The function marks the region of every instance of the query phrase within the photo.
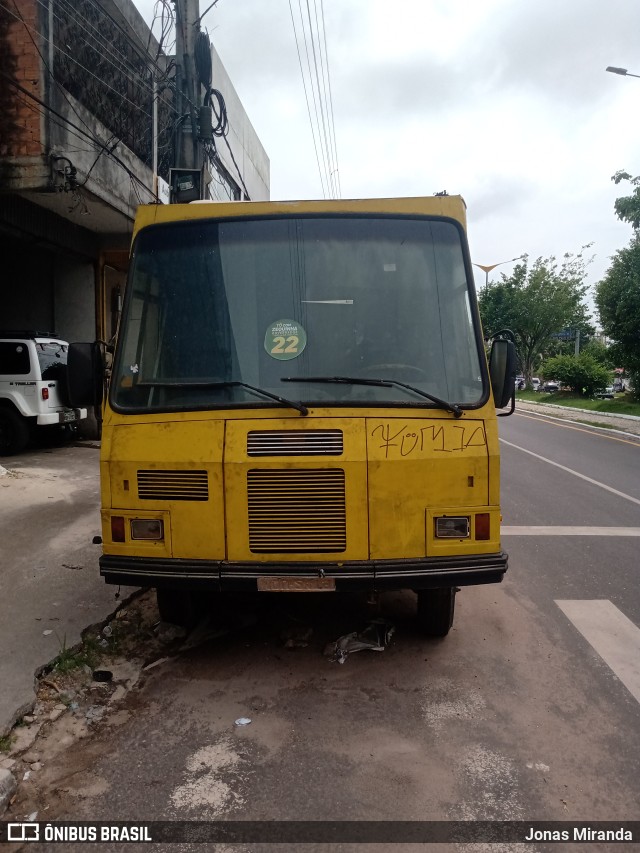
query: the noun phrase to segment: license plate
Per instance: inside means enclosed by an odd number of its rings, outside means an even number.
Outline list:
[[[74,411],[66,411],[61,414],[63,415],[62,416],[63,422],[68,422],[77,420],[76,419],[76,415]]]
[[[285,577],[263,577],[258,579],[257,584],[258,591],[285,592],[322,592],[335,591],[335,578],[307,578]]]

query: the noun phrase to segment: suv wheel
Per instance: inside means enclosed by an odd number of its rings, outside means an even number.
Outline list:
[[[18,453],[24,449],[29,441],[30,433],[28,424],[24,418],[16,412],[8,408],[0,408],[0,456],[10,455]]]

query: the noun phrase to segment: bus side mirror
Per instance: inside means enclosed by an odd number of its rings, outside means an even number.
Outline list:
[[[67,383],[68,397],[71,407],[93,406],[99,409],[102,402],[104,373],[102,351],[98,342],[90,343],[70,343],[67,360]]]
[[[489,369],[494,401],[496,408],[505,408],[514,397],[517,361],[515,345],[512,341],[503,339],[495,339],[492,344],[489,363]]]

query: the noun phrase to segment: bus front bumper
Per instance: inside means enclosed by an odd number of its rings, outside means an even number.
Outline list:
[[[100,572],[107,583],[134,586],[216,591],[255,592],[263,579],[295,579],[303,582],[297,588],[304,590],[304,579],[308,579],[311,590],[315,579],[331,579],[335,582],[328,585],[338,591],[357,590],[375,591],[463,586],[500,582],[507,571],[507,553],[499,552],[494,554],[396,560],[355,561],[340,563],[322,562],[252,563],[231,563],[223,561],[192,560],[104,555],[100,558]]]

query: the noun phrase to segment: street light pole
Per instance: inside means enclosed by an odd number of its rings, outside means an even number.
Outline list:
[[[640,75],[631,73],[627,69],[616,67],[608,66],[605,71],[613,73],[623,76],[629,76],[633,77],[640,78]]]
[[[521,256],[501,262],[496,263],[491,265],[484,265],[476,263],[473,263],[473,265],[481,269],[485,272],[485,288],[489,288],[489,272],[501,265],[522,259],[526,256],[521,254]]]

